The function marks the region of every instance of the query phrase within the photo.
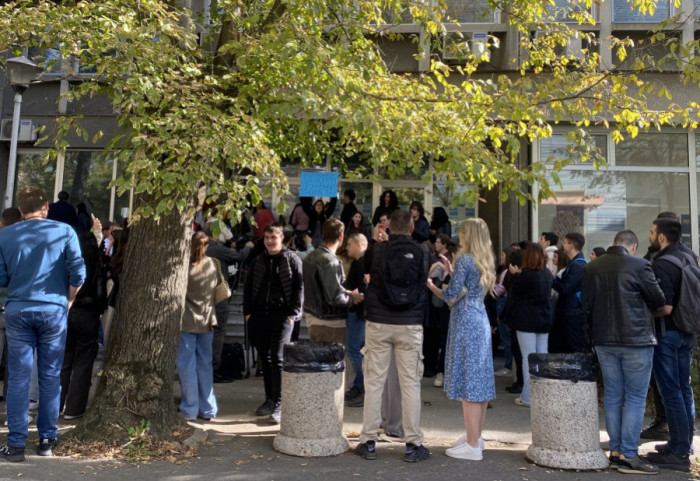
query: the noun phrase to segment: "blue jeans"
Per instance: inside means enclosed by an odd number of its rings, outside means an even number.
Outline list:
[[[646,398],[652,369],[654,348],[650,346],[596,346],[595,350],[601,367],[604,387],[604,411],[607,429],[610,439],[610,451],[620,452],[627,458],[634,458],[638,453],[638,444],[643,422]]]
[[[22,311],[6,314],[6,334],[8,346],[8,361],[9,375],[7,399],[7,416],[9,432],[7,438],[7,445],[13,447],[25,447],[28,430],[28,409],[30,381],[34,364],[34,349],[36,348],[37,356],[39,391],[40,402],[37,423],[40,438],[49,439],[56,438],[58,433],[57,422],[59,414],[60,392],[60,372],[64,356],[64,350],[67,328],[67,316],[65,311],[54,312],[38,311]]]
[[[351,311],[348,315],[346,322],[346,352],[355,373],[353,387],[359,391],[364,392],[364,377],[362,367],[363,356],[360,350],[364,347],[365,335],[365,327],[366,321],[358,317],[357,312]]]
[[[677,455],[684,455],[690,452],[693,437],[695,412],[693,394],[690,382],[690,364],[695,341],[694,335],[670,329],[663,338],[658,330],[656,334],[658,344],[655,348],[653,366],[658,387],[661,394],[668,422],[670,439],[669,444],[671,451]]]
[[[182,397],[180,405],[180,411],[186,419],[194,419],[198,416],[205,418],[214,418],[217,413],[217,406],[213,386],[212,348],[213,342],[213,330],[208,333],[191,333],[181,332],[179,346],[176,361],[176,366],[180,380]]]
[[[523,386],[520,398],[522,402],[528,405],[530,404],[530,387],[529,380],[530,380],[528,355],[531,353],[548,353],[548,333],[536,333],[516,331],[516,333],[522,356]]]

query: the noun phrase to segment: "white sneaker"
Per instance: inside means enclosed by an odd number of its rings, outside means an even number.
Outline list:
[[[483,459],[482,449],[479,447],[472,447],[466,442],[454,448],[448,448],[445,453],[447,456],[452,457],[458,459],[463,459],[470,460],[479,461]]]
[[[461,436],[461,437],[451,444],[450,448],[455,448],[463,444],[467,444],[467,439],[466,434]],[[486,449],[485,448],[484,440],[481,436],[479,439],[479,448],[482,450]]]
[[[434,387],[439,387],[437,388],[443,387],[444,383],[444,374],[442,373],[438,373],[435,378],[433,383]]]
[[[496,376],[503,377],[510,376],[512,375],[512,371],[508,369],[504,368],[497,371],[495,371],[494,375]]]

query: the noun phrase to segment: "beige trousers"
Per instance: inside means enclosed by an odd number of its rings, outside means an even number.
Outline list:
[[[346,341],[346,329],[345,320],[340,321],[325,321],[306,313],[306,318],[308,331],[311,342],[319,342],[336,343],[345,345]]]
[[[421,409],[421,387],[420,383],[423,373],[422,351],[423,329],[422,325],[397,325],[377,323],[367,320],[365,334],[365,341],[363,367],[365,391],[362,432],[359,439],[361,443],[371,440],[377,440],[377,433],[381,423],[381,412],[382,396],[393,351],[395,359],[401,391],[402,407],[402,419],[406,443],[421,445],[423,441],[423,434],[419,428]]]

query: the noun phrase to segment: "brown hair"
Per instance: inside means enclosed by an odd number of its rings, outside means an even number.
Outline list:
[[[411,233],[411,229],[413,226],[413,220],[411,215],[409,211],[400,209],[396,209],[391,215],[389,227],[392,234],[407,235]]]
[[[324,244],[332,244],[336,242],[340,239],[344,232],[345,228],[344,224],[338,219],[329,219],[323,224],[322,233],[322,240]]]
[[[48,200],[44,191],[37,187],[31,187],[31,186],[21,190],[17,194],[17,201],[19,209],[21,210],[23,215],[39,211],[42,209]]]
[[[266,233],[272,233],[284,235],[284,224],[278,221],[267,224],[264,229],[265,234]]]
[[[197,265],[202,263],[205,257],[205,253],[209,242],[209,238],[203,231],[198,231],[193,235],[191,243],[190,262],[191,265]]]
[[[2,219],[1,217],[2,226],[6,227],[22,220],[22,216],[20,212],[17,208],[13,207],[7,207],[2,213]]]
[[[523,257],[522,268],[527,269],[541,270],[545,267],[547,258],[541,246],[536,243],[528,243],[525,249]]]
[[[122,271],[126,253],[126,248],[128,240],[129,228],[124,229],[119,229],[112,232],[113,242],[113,255],[110,261],[110,266],[116,273],[121,274]]]

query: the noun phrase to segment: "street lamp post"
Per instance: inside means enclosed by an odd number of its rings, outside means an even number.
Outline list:
[[[14,98],[14,105],[9,160],[5,193],[4,208],[12,207],[17,154],[17,146],[19,134],[21,105],[22,101],[22,94],[29,86],[32,81],[35,80],[42,71],[41,67],[39,67],[30,60],[24,56],[7,59],[6,76],[15,93]]]

